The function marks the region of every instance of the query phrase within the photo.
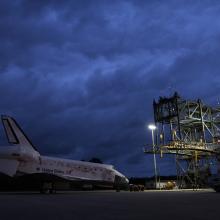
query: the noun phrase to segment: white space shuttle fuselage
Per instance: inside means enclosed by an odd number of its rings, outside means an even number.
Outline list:
[[[11,177],[26,175],[36,174],[40,175],[45,174],[58,177],[70,181],[97,182],[101,182],[110,184],[114,185],[121,184],[128,184],[127,178],[121,173],[114,169],[112,165],[101,164],[88,162],[57,158],[53,157],[42,156],[35,148],[19,126],[14,119],[8,116],[2,116],[2,120],[9,142],[13,146],[0,147],[0,172]]]

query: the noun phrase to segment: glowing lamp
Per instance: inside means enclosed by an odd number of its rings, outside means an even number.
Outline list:
[[[147,127],[151,130],[155,130],[156,128],[157,127],[153,124],[151,124]]]

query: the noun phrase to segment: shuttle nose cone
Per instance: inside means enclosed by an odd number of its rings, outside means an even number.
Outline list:
[[[125,180],[128,185],[129,181],[125,176]]]

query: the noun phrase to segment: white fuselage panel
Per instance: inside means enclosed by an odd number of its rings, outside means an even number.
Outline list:
[[[22,173],[30,174],[35,173],[45,173],[55,175],[60,177],[63,178],[71,180],[94,180],[101,181],[114,182],[115,173],[113,167],[110,165],[100,164],[85,162],[71,160],[55,158],[43,156],[41,156],[38,161],[20,161],[18,168],[18,171]]]

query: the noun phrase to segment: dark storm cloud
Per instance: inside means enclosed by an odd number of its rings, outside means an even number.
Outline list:
[[[153,175],[152,158],[143,155],[142,148],[143,144],[152,142],[145,125],[153,120],[152,105],[153,98],[170,94],[176,90],[188,98],[204,98],[206,102],[216,104],[219,96],[219,77],[220,33],[219,13],[220,5],[218,1],[165,1],[81,1],[0,1],[0,91],[2,95],[0,104],[1,112],[14,116],[31,137],[42,153],[77,159],[89,159],[93,157],[99,157],[105,162],[114,164],[127,175]],[[161,161],[161,171],[168,173],[173,173],[173,167],[171,159]]]

